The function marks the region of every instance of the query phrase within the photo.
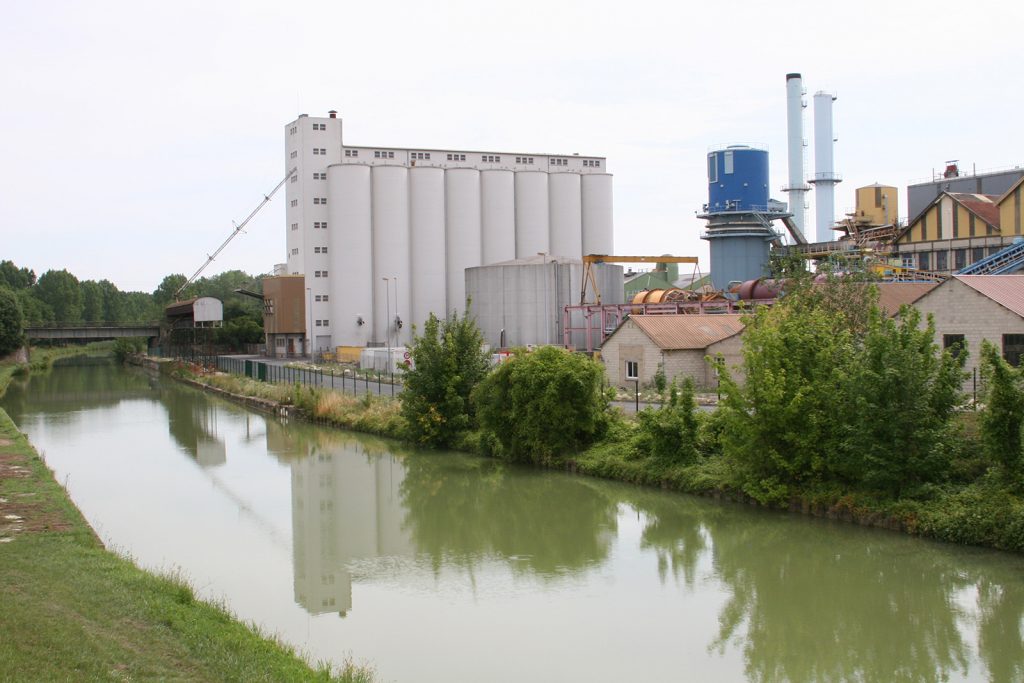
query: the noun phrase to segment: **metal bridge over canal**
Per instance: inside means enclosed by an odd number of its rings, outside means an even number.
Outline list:
[[[31,340],[82,340],[86,341],[105,340],[128,337],[139,337],[156,338],[160,336],[160,326],[158,322],[138,323],[81,322],[79,323],[52,323],[44,325],[29,326],[24,328],[25,335]]]

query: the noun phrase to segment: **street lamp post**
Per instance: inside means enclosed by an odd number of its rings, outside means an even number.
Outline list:
[[[383,277],[382,280],[385,281],[386,289],[385,297],[386,305],[386,321],[385,328],[387,352],[387,360],[385,366],[390,365],[391,357],[390,326],[391,322],[390,315],[390,282],[391,278],[387,277]]]

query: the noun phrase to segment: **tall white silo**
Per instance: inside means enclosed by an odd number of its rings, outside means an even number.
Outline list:
[[[410,323],[415,324],[418,332],[422,333],[423,325],[431,312],[443,319],[447,311],[446,301],[447,281],[446,275],[445,202],[445,172],[443,168],[419,166],[410,169],[409,194],[411,261],[411,286],[412,306]]]
[[[372,274],[371,168],[360,163],[328,166],[328,232],[330,248],[329,264],[330,326],[334,345],[362,347],[371,340],[373,319]]]
[[[578,259],[582,253],[582,202],[580,173],[549,173],[549,209],[550,251],[552,255]]]
[[[834,200],[835,186],[842,178],[834,172],[834,138],[832,106],[837,97],[821,90],[814,95],[814,115],[815,137],[814,151],[815,157],[815,175],[811,181],[815,187],[816,231],[815,233],[817,242],[826,242],[834,240],[836,235],[832,228],[835,220]]]
[[[468,168],[453,168],[445,170],[446,233],[447,303],[448,311],[458,311],[461,315],[465,310],[465,268],[481,265],[481,226],[480,171]]]
[[[480,178],[482,233],[482,263],[487,264],[510,260],[516,258],[515,231],[515,177],[513,171],[495,169],[481,171]]]
[[[400,331],[396,327],[394,317],[398,316],[404,321],[409,318],[410,296],[410,251],[408,195],[408,168],[403,166],[381,165],[372,168],[373,275],[372,288],[374,295],[374,318],[373,341],[383,344],[401,345],[409,339],[409,328],[405,325]]]
[[[604,254],[609,255],[614,253],[613,234],[612,175],[605,173],[591,173],[582,176],[582,211],[583,233],[582,240],[583,254]]]
[[[543,171],[517,171],[515,175],[515,204],[516,258],[528,258],[541,253],[548,253],[550,249],[549,228],[548,173]]]

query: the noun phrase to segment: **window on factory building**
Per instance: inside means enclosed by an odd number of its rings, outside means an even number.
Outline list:
[[[321,327],[322,325],[322,320],[318,319],[314,322],[317,327]]]
[[[321,302],[322,300],[322,296],[320,295],[315,295],[315,301],[317,302]]]
[[[314,276],[315,278],[319,278],[322,277],[321,274],[322,271],[316,270],[318,271],[314,271]]]
[[[297,128],[296,126],[292,126],[290,129],[290,134],[296,134],[297,130]]]
[[[315,155],[319,155],[319,148],[314,148],[313,150],[313,154]]]
[[[297,199],[293,199],[292,201],[291,199],[290,206],[293,207],[297,207],[298,205],[298,201]]]
[[[324,296],[323,294],[323,302],[328,302],[329,300],[329,295],[325,294]]]
[[[290,158],[293,159],[297,158],[297,151],[292,151],[290,154]]]
[[[1024,352],[1024,334],[1005,334],[1002,336],[1003,352],[1003,358],[1009,363],[1015,367],[1020,366],[1021,357]]]
[[[943,271],[948,270],[948,251],[936,251],[935,254],[935,269],[938,271]]]
[[[625,361],[626,371],[626,380],[639,380],[639,363],[636,361]]]
[[[381,157],[381,153],[379,150],[375,150],[374,154],[375,158],[379,158]]]
[[[972,263],[982,260],[984,257],[984,247],[976,247],[972,249]]]
[[[324,319],[323,322],[323,326],[325,327],[329,326],[329,319]]]
[[[293,255],[297,255],[299,253],[299,249],[297,248],[292,248],[291,250],[291,254]]]
[[[954,252],[954,269],[959,270],[967,266],[966,259],[966,249],[955,249]]]
[[[298,223],[292,223],[290,227],[291,230],[294,231],[298,229]]]
[[[929,256],[930,252],[923,252],[918,254],[918,268],[922,270],[930,270]]]
[[[716,155],[712,153],[708,155],[708,179],[709,183],[717,183],[717,172]]]
[[[298,176],[297,175],[293,175],[291,178],[291,182],[293,183],[297,182],[298,178]]]
[[[734,170],[734,160],[732,151],[725,151],[723,157],[723,170],[724,174],[733,174]]]
[[[943,348],[950,350],[951,355],[955,358],[959,357],[966,349],[965,335],[961,334],[943,334]]]

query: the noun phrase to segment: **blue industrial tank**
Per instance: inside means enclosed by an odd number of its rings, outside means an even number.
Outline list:
[[[747,211],[766,212],[769,194],[768,188],[769,164],[767,151],[743,145],[732,145],[720,150],[713,151],[708,154],[709,203],[706,209],[709,214],[731,211]]]

